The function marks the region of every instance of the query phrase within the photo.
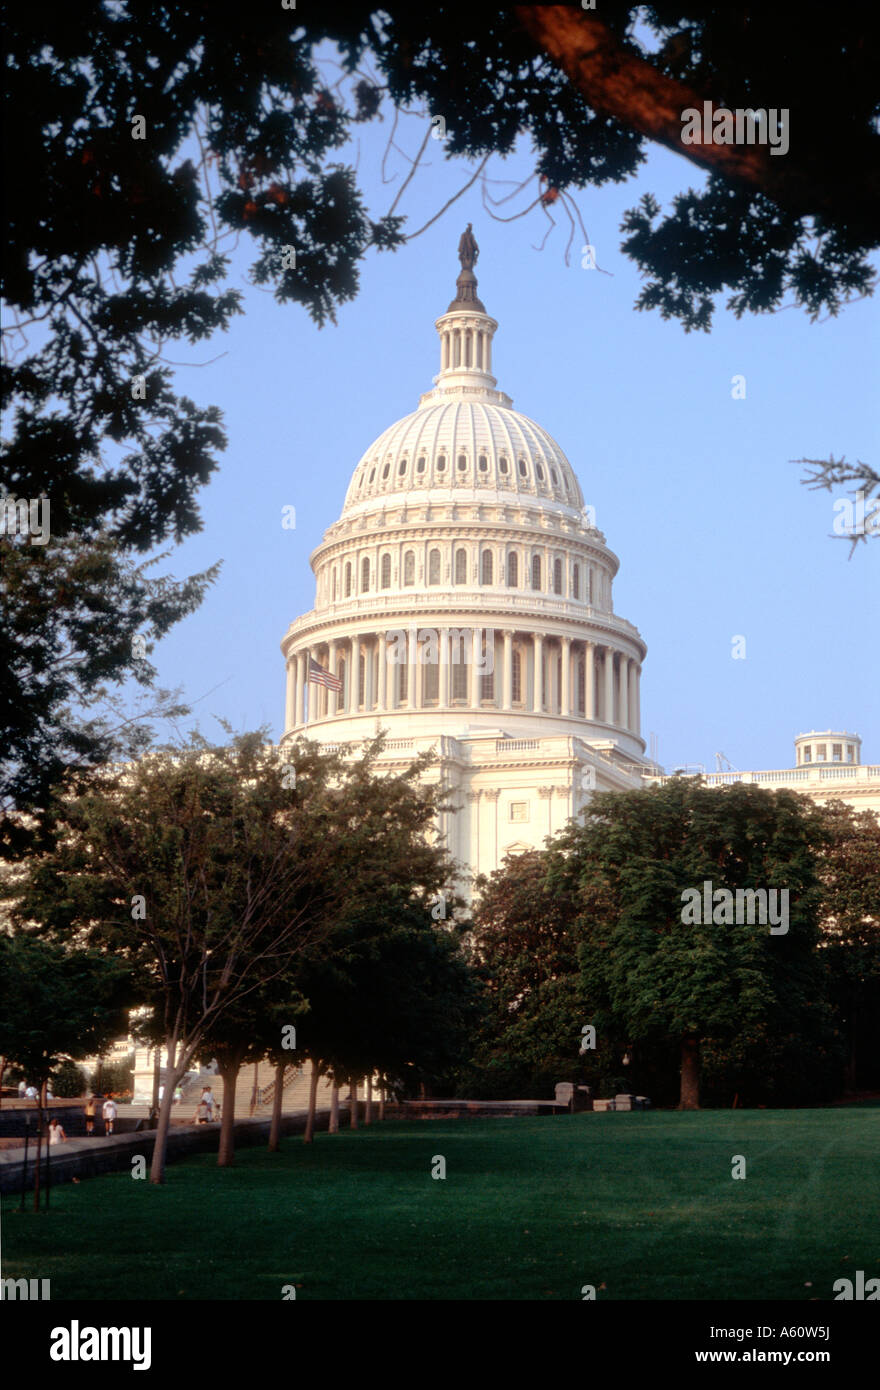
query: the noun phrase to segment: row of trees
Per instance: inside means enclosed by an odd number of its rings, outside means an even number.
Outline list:
[[[797,1103],[827,1097],[843,1085],[880,1083],[880,1052],[867,1024],[880,1004],[880,826],[874,816],[838,803],[819,806],[794,793],[738,784],[717,790],[681,777],[651,790],[595,795],[584,823],[573,823],[543,851],[516,857],[483,883],[475,925],[475,947],[489,1005],[480,1033],[468,1082],[483,1094],[545,1094],[554,1080],[577,1080],[614,1090],[626,1074],[628,1086],[684,1107],[698,1106],[701,1090],[716,1103]],[[687,920],[681,893],[709,881],[714,889],[774,888],[788,890],[788,931],[772,933],[768,925]],[[578,1053],[583,1029],[596,1029],[596,1045]]]
[[[60,798],[52,814],[59,830],[51,846],[32,857],[6,888],[16,933],[2,942],[0,1050],[43,1082],[63,1054],[97,1051],[126,1028],[120,1008],[147,1006],[143,1035],[163,1048],[168,1060],[150,1180],[161,1183],[174,1088],[198,1057],[216,1056],[225,1087],[219,1162],[232,1160],[235,1086],[243,1063],[270,1056],[279,1068],[303,1058],[339,1083],[378,1072],[392,1085],[447,1070],[464,1055],[475,1001],[454,920],[438,928],[431,908],[450,883],[453,869],[432,830],[438,808],[437,789],[422,784],[427,759],[418,759],[399,777],[377,776],[378,739],[351,759],[302,740],[280,754],[257,732],[211,748],[198,738],[183,750],[154,751],[137,762],[94,777],[85,793]]]
[[[100,1051],[126,1028],[127,1009],[144,1006],[143,1032],[168,1058],[151,1177],[161,1183],[174,1088],[196,1059],[216,1058],[225,1090],[218,1162],[233,1162],[235,1088],[242,1065],[269,1057],[277,1069],[270,1147],[278,1148],[284,1068],[308,1060],[313,1076],[307,1141],[312,1138],[318,1077],[356,1089],[360,1077],[378,1075],[392,1092],[430,1083],[468,1095],[548,1094],[559,1079],[645,1091],[661,1102],[697,1107],[702,1093],[714,1103],[795,1103],[878,1080],[880,1055],[868,1025],[880,1001],[880,826],[870,814],[742,784],[715,791],[687,778],[645,791],[594,795],[588,813],[541,850],[511,858],[481,888],[472,924],[448,892],[454,869],[434,833],[440,790],[423,782],[428,760],[420,757],[401,776],[378,775],[379,738],[351,757],[302,740],[281,753],[254,733],[213,748],[198,740],[93,778],[87,793],[57,799],[58,838],[6,883],[14,932],[0,937],[0,1052],[43,1082],[62,1058]],[[683,913],[683,893],[708,882],[713,890],[774,889],[787,894],[785,927]]]

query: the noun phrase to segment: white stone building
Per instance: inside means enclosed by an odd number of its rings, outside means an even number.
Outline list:
[[[388,768],[405,766],[417,752],[433,746],[438,756],[435,772],[458,809],[442,818],[450,853],[470,873],[493,871],[506,853],[540,845],[581,808],[592,789],[637,788],[647,764],[640,728],[640,675],[647,648],[636,627],[613,611],[613,583],[619,564],[585,503],[576,475],[560,446],[542,427],[516,410],[491,373],[492,342],[497,326],[477,296],[473,267],[477,249],[468,231],[462,238],[456,297],[435,325],[440,339],[440,372],[416,409],[386,429],[364,453],[351,480],[341,514],[310,558],[316,581],[315,608],[292,622],[281,644],[288,674],[284,741],[303,735],[329,745],[356,743],[386,729]],[[313,679],[318,666],[342,684],[338,693]]]

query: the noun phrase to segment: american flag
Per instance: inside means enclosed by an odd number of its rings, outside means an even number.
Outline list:
[[[314,659],[310,658],[308,680],[337,692],[342,692],[342,682],[339,678],[317,663]]]

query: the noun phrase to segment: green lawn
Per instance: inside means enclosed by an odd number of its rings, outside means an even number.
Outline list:
[[[3,1276],[52,1278],[52,1299],[280,1299],[283,1284],[295,1284],[297,1299],[581,1299],[581,1285],[594,1284],[600,1299],[831,1299],[833,1281],[861,1267],[869,1278],[880,1274],[879,1107],[869,1106],[820,1110],[636,1114],[384,1124],[331,1137],[320,1133],[311,1147],[292,1137],[274,1157],[260,1149],[240,1150],[235,1168],[220,1171],[208,1155],[170,1166],[162,1190],[122,1173],[53,1189],[50,1214],[17,1213],[17,1198],[3,1198]],[[746,1156],[746,1180],[731,1180],[731,1158]],[[446,1180],[430,1177],[435,1154],[446,1159]]]

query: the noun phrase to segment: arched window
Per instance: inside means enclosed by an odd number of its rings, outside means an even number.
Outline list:
[[[522,654],[519,648],[514,648],[512,655],[512,698],[514,703],[522,703]]]
[[[499,472],[504,475],[508,474],[509,467],[507,458],[502,456],[499,460]]]
[[[481,584],[490,586],[493,582],[493,558],[492,553],[489,549],[482,551],[481,564]]]
[[[373,467],[370,473],[369,478],[369,484],[373,483],[375,476],[376,469]]]
[[[456,585],[465,585],[467,582],[467,555],[465,550],[461,548],[457,550],[455,560],[455,579],[454,581]]]
[[[441,554],[439,549],[432,549],[429,553],[428,580],[429,585],[439,585],[441,581]]]
[[[518,462],[518,467],[520,475],[524,478],[528,477],[527,476],[527,468],[525,462],[521,457]]]
[[[551,468],[551,478],[554,486],[558,486],[558,476],[555,468]]]
[[[391,582],[391,569],[392,567],[390,554],[385,553],[382,557],[381,562],[381,585],[382,589],[386,589],[390,588]]]
[[[508,555],[507,568],[507,587],[514,588],[518,587],[518,556],[516,552],[512,552]]]
[[[352,581],[352,567],[350,562],[347,562],[345,566],[344,577],[344,596],[347,597],[351,595]]]
[[[398,472],[399,476],[403,476],[405,474],[407,466],[407,461],[404,457],[399,463]]]
[[[390,469],[390,462],[386,462],[383,469],[382,474],[382,478],[385,479],[388,477]]]
[[[481,473],[488,473],[488,458],[484,455],[479,455],[478,468]]]
[[[572,578],[572,589],[573,597],[578,600],[580,599],[580,569],[579,564],[575,563],[573,567]]]
[[[588,567],[586,574],[586,585],[585,600],[588,605],[592,605],[593,601],[593,572],[591,567]]]
[[[554,562],[553,580],[554,594],[561,595],[563,591],[562,576],[562,562],[560,558],[556,558]]]
[[[585,715],[585,657],[580,657],[577,662],[577,710],[581,715]]]
[[[544,472],[543,467],[540,463],[536,463],[536,470],[537,476],[539,481],[544,481]]]
[[[358,685],[358,698],[357,702],[358,708],[365,703],[366,667],[365,654],[362,650],[359,660]]]
[[[533,590],[541,590],[541,561],[540,556],[536,555],[532,559],[532,574],[531,578]]]
[[[443,455],[438,455],[436,462],[436,468],[437,472],[444,472],[446,467],[446,457]]]
[[[406,551],[404,558],[404,586],[413,586],[415,582],[415,555],[413,551]]]
[[[402,703],[407,700],[408,688],[408,664],[403,662],[397,667],[398,673],[398,703]]]
[[[335,602],[337,595],[337,571],[335,566],[332,571],[332,601]]]
[[[361,593],[369,591],[370,573],[370,563],[368,557],[363,557],[361,565]]]
[[[417,472],[421,474],[425,471],[426,463],[425,456],[420,456],[417,461]]]
[[[457,462],[458,470],[461,472],[465,471],[467,467],[467,459],[465,455],[459,454]]]

